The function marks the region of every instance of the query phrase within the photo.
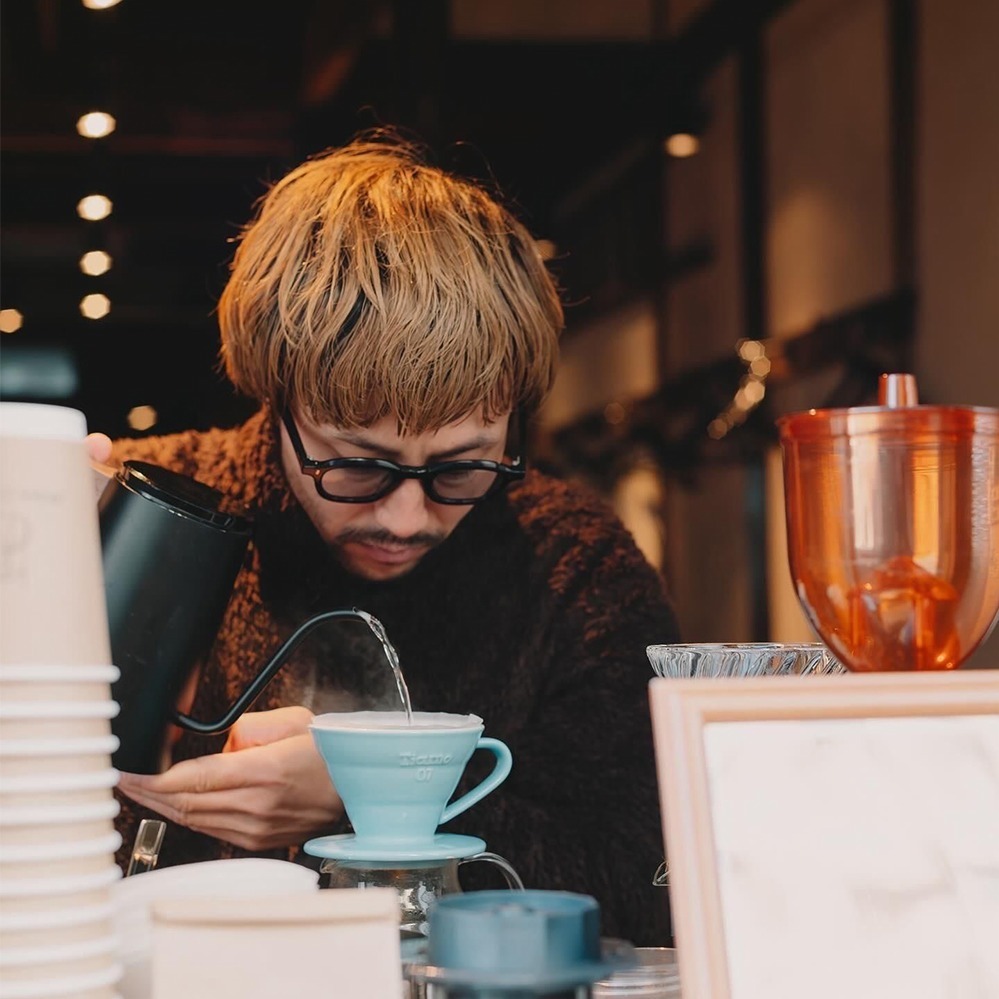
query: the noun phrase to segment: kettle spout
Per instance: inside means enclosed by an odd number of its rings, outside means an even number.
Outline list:
[[[220,718],[214,721],[202,721],[178,712],[173,715],[173,722],[183,729],[205,735],[220,734],[228,730],[253,703],[279,671],[298,645],[319,626],[332,619],[348,617],[363,621],[370,626],[371,616],[355,608],[324,612],[306,621],[291,635],[233,703]]]

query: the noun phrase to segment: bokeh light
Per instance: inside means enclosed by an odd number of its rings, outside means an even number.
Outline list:
[[[5,308],[0,310],[0,332],[5,333],[12,333],[18,331],[23,324],[23,316],[20,311],[14,308]]]
[[[78,215],[86,221],[99,221],[107,217],[111,214],[113,207],[111,200],[107,196],[100,194],[91,194],[83,198],[78,202],[77,209]]]
[[[101,293],[93,293],[85,296],[80,303],[80,312],[86,318],[95,320],[105,317],[110,311],[111,306],[110,299],[105,295]]]
[[[99,276],[107,272],[111,267],[113,262],[111,257],[107,252],[100,250],[92,250],[83,254],[79,261],[80,270],[85,274],[92,276]]]
[[[76,127],[79,134],[86,138],[101,138],[110,134],[115,130],[116,124],[115,118],[106,112],[100,111],[92,111],[83,115],[78,119]]]

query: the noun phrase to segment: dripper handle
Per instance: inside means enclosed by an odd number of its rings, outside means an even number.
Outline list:
[[[488,737],[480,737],[476,748],[492,752],[496,759],[493,771],[482,782],[459,798],[447,805],[440,818],[440,824],[446,823],[475,804],[493,790],[506,779],[512,768],[512,756],[508,747],[500,740]]]
[[[913,407],[918,405],[918,393],[915,376],[907,373],[885,373],[880,376],[878,390],[879,404],[891,408],[898,408]]]

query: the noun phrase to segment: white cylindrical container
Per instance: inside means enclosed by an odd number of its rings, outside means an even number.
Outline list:
[[[85,441],[87,429],[84,414],[72,408],[26,403],[0,403],[0,614],[4,623],[0,633],[0,663],[88,665],[108,664],[111,657],[94,478]]]

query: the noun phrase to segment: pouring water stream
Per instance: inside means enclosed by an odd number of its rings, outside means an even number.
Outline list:
[[[384,627],[379,620],[367,612],[359,609],[355,609],[356,613],[368,626],[380,643],[393,673],[397,689],[406,714],[407,723],[412,724],[412,712],[410,696],[402,671],[398,655],[394,647],[389,640]]]

